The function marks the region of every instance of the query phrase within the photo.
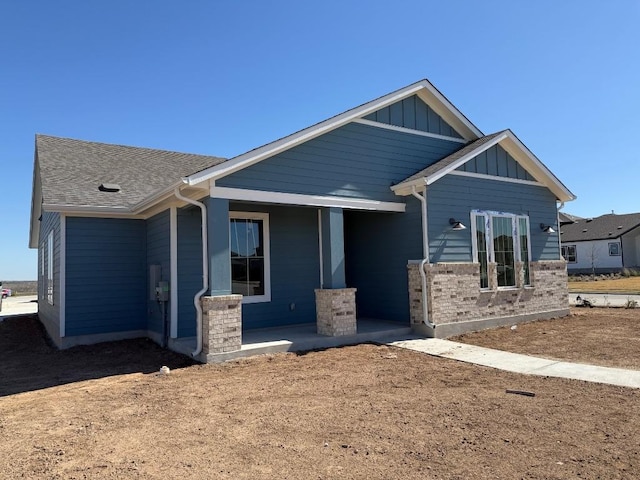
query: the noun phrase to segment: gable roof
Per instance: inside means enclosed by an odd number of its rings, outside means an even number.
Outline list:
[[[573,223],[562,225],[561,230],[561,241],[564,243],[569,242],[613,239],[619,237],[640,226],[640,213],[634,213],[630,214],[607,214],[599,217],[583,219],[583,218],[576,219]]]
[[[413,187],[421,187],[432,184],[436,181],[493,146],[499,144],[538,182],[555,194],[557,199],[564,202],[572,200],[576,198],[560,180],[523,144],[511,130],[508,129],[482,137],[464,146],[459,150],[391,187],[394,192],[399,195],[409,195]]]
[[[559,212],[558,214],[560,223],[561,225],[573,223],[578,220],[582,219],[582,217],[577,216],[563,212]]]
[[[37,220],[43,210],[57,212],[76,212],[81,211],[135,214],[146,201],[183,183],[179,179],[190,172],[224,162],[223,158],[128,146],[116,145],[43,135],[36,135],[31,220],[30,246],[34,247],[37,242]],[[121,189],[116,192],[100,191],[100,184],[115,184]]]
[[[220,178],[252,165],[281,152],[345,125],[350,122],[364,117],[380,109],[414,95],[416,95],[428,105],[467,140],[472,141],[483,135],[481,131],[474,125],[445,97],[428,81],[424,79],[371,101],[275,141],[230,159],[223,165],[215,165],[187,176],[182,180],[189,185],[194,185],[212,179]]]

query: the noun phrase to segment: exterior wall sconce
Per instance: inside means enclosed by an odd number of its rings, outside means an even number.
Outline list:
[[[555,231],[550,225],[545,225],[544,223],[540,223],[540,227],[543,232],[547,234],[551,234],[556,232]]]
[[[465,230],[466,228],[466,226],[459,221],[453,218],[450,218],[449,220],[449,224],[452,225],[452,230],[456,231]]]

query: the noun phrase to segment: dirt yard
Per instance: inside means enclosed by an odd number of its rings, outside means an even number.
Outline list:
[[[450,339],[480,346],[554,359],[605,366],[640,370],[640,309],[604,308],[573,308],[571,315],[562,319],[534,322],[518,325],[514,331],[509,327],[500,328],[468,334]]]
[[[47,347],[35,319],[10,319],[0,324],[0,478],[87,479],[107,478],[264,479],[414,479],[635,479],[640,471],[640,391],[568,380],[518,375],[383,346],[365,345],[301,354],[278,354],[218,365],[191,365],[187,359],[166,352],[147,341],[120,342],[59,352]],[[505,393],[508,388],[536,393],[533,397]],[[167,377],[155,373],[162,364],[173,368]],[[585,315],[600,316],[602,311],[585,311]]]

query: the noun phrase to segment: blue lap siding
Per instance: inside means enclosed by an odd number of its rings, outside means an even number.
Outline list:
[[[216,181],[217,186],[303,194],[336,196],[394,202],[403,201],[390,191],[390,186],[401,181],[461,148],[462,143],[405,133],[361,124],[353,123],[347,125]]]
[[[242,304],[243,327],[247,329],[315,322],[315,289],[319,287],[320,280],[318,224],[318,214],[316,208],[294,207],[232,203],[229,208],[234,211],[257,212],[269,213],[271,276],[271,302]]]
[[[60,220],[60,213],[43,212],[40,227],[38,269],[38,314],[40,319],[52,336],[59,335],[60,331]],[[50,304],[47,298],[47,282],[49,255],[47,251],[48,237],[51,232],[53,232],[53,252],[52,256],[53,264],[53,304]]]
[[[177,211],[178,245],[178,337],[190,337],[196,335],[196,310],[194,304],[194,296],[203,287],[202,269],[201,211],[194,207],[186,207]]]
[[[161,268],[161,278],[158,280],[170,282],[171,278],[170,265],[170,220],[169,209],[150,218],[146,222],[146,231],[147,275],[149,275],[151,265],[159,265]],[[150,291],[151,287],[149,278],[147,278],[147,287],[149,291],[147,295],[147,325],[148,329],[157,333],[164,333],[164,324],[168,324],[168,317],[170,309],[170,302],[165,303],[163,311],[163,306],[155,300],[151,300]]]
[[[407,260],[422,259],[422,228],[420,203],[414,197],[407,199],[406,213],[385,213],[358,211],[345,211],[345,258],[347,287],[357,287],[356,300],[358,317],[381,319],[408,323],[409,316]]]
[[[556,260],[560,258],[557,233],[551,234],[542,233],[539,227],[540,223],[555,225],[557,221],[556,198],[546,187],[451,175],[447,175],[428,187],[428,201],[429,235],[431,262],[472,262],[470,214],[473,209],[499,211],[530,216],[531,251],[532,261],[547,260]],[[462,222],[468,229],[454,232],[448,222],[452,217]]]
[[[147,330],[147,319],[145,308],[147,304],[146,245],[146,226],[144,220],[133,220],[68,217],[66,223],[66,336],[98,334],[113,332]]]

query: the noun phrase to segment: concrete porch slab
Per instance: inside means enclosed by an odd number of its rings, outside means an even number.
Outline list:
[[[204,363],[218,363],[238,358],[283,352],[303,351],[327,348],[371,342],[383,343],[420,337],[413,336],[410,326],[393,322],[370,319],[357,319],[357,334],[334,337],[323,336],[316,333],[316,324],[312,323],[243,331],[242,344],[241,349],[237,351],[205,356],[201,355],[196,359]],[[196,343],[195,337],[179,339],[173,339],[168,346],[173,350],[188,355],[195,349]]]

